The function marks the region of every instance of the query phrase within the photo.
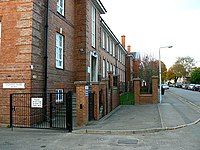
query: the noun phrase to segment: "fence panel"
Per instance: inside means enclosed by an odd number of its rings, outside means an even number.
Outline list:
[[[19,93],[11,94],[10,97],[10,127],[17,127],[38,128],[46,128],[63,129],[67,129],[70,133],[72,130],[72,92],[67,92],[69,93],[46,93],[48,94],[42,93]]]

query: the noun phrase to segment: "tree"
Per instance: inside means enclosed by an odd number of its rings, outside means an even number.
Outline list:
[[[154,58],[150,55],[147,55],[143,57],[140,63],[139,70],[139,77],[146,82],[148,88],[151,87],[151,82],[152,76],[158,76],[159,72],[159,61]],[[161,61],[162,75],[162,80],[165,80],[166,78],[167,69],[165,64],[162,62]]]
[[[166,66],[162,61],[161,63],[161,67],[162,77],[162,81],[167,79],[167,70]]]
[[[176,62],[175,63],[175,64],[179,64],[183,66],[185,69],[185,73],[183,77],[189,76],[190,75],[192,71],[195,66],[195,62],[194,58],[192,58],[189,56],[185,57],[178,57]]]
[[[152,69],[157,66],[154,58],[150,55],[145,55],[147,56],[143,56],[140,62],[139,71],[139,77],[146,82],[147,89],[148,93],[150,91],[151,83],[151,77],[154,75],[158,75],[158,69],[154,70],[156,69]]]
[[[200,68],[196,68],[191,74],[191,78],[190,79],[191,83],[198,84],[200,83]]]
[[[170,80],[175,79],[175,75],[173,71],[173,69],[174,68],[170,67],[167,72],[167,80]]]
[[[177,82],[178,78],[185,77],[186,75],[186,70],[182,64],[176,64],[176,63],[169,69],[171,72],[171,77],[174,77],[175,84]]]

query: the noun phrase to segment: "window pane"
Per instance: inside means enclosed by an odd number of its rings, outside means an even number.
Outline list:
[[[64,15],[64,0],[57,0],[57,11],[62,15]]]
[[[61,34],[57,33],[56,34],[56,67],[62,69],[63,69],[63,36]]]
[[[96,25],[96,16],[95,18],[96,14],[95,9],[92,5],[92,26],[91,24],[92,28],[91,31],[92,29],[92,45],[94,48],[96,43],[95,42],[96,37],[95,39],[96,35],[95,36]]]

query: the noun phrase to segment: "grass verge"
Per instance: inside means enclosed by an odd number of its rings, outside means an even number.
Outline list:
[[[133,92],[125,92],[127,93],[122,93],[120,96],[120,105],[134,105],[134,96]]]

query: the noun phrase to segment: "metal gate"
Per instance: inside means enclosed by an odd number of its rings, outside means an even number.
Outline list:
[[[11,128],[16,127],[39,128],[56,129],[64,129],[69,131],[70,133],[72,130],[72,92],[67,93],[19,93],[11,94],[10,97],[10,126]]]
[[[94,120],[94,93],[90,92],[89,93],[89,101],[88,105],[90,106],[88,106],[89,110],[88,108],[89,114],[89,119],[88,117],[89,121]]]

